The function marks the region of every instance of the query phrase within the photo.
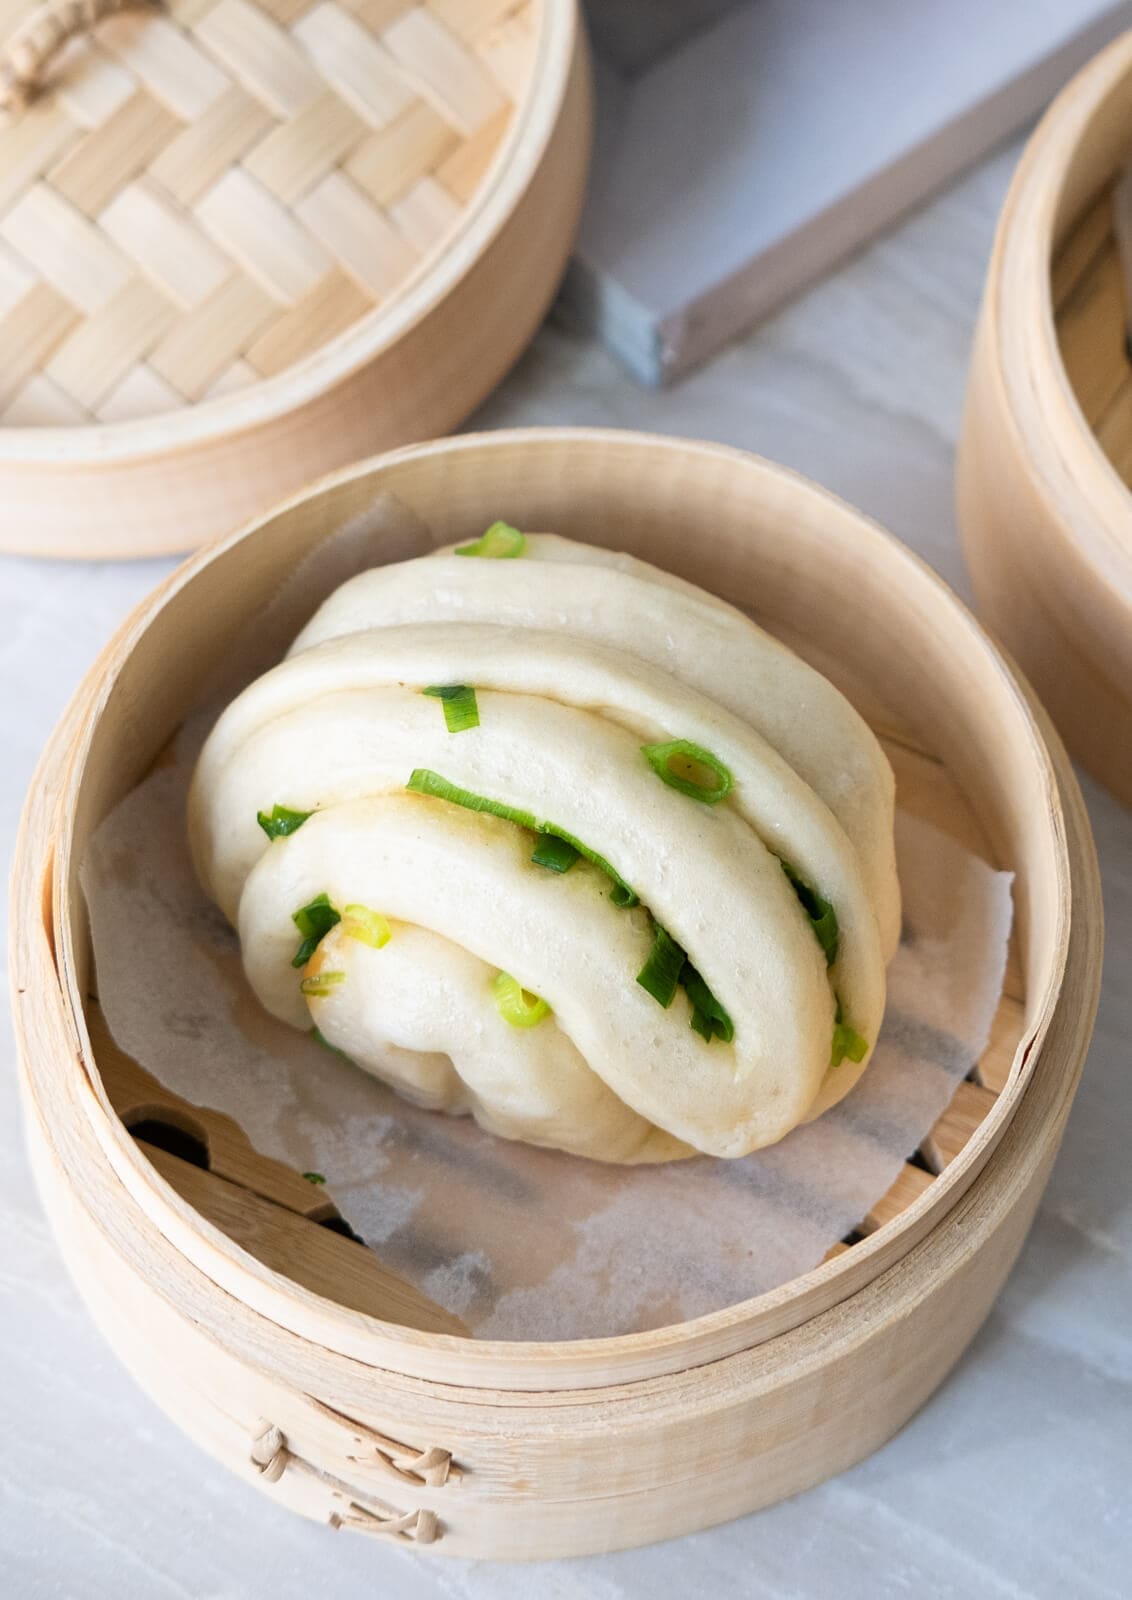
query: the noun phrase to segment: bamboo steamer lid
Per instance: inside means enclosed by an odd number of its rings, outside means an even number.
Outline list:
[[[379,448],[447,431],[483,398],[532,336],[563,270],[580,207],[590,121],[587,65],[573,0],[54,0],[33,12],[25,0],[0,0],[0,108],[0,550],[67,556],[125,556],[186,549],[223,532],[331,469]]]

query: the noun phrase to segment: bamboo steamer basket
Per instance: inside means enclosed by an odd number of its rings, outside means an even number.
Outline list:
[[[555,294],[580,214],[591,122],[587,53],[574,0],[83,0],[53,0],[33,12],[25,0],[0,1],[0,172],[0,551],[68,557],[124,557],[187,550],[232,529],[325,473],[384,449],[449,430],[481,401],[525,347]]]
[[[1132,367],[1127,336],[1129,306],[1113,229],[1113,186],[1132,154],[1132,32],[1117,40],[1089,64],[1055,101],[1025,149],[1000,219],[973,355],[958,468],[959,521],[980,610],[1029,675],[1073,753],[1126,804],[1132,803]]]
[[[1070,766],[1036,701],[955,597],[911,554],[844,503],[781,468],[724,447],[619,432],[549,429],[466,437],[403,449],[341,475],[190,560],[129,618],[90,674],[48,748],[29,797],[15,863],[14,996],[29,1139],[44,1199],[73,1274],[105,1335],[157,1402],[219,1460],[287,1506],[328,1525],[463,1556],[525,1558],[574,1555],[643,1543],[715,1524],[806,1488],[875,1450],[929,1397],[978,1329],[1023,1241],[1054,1157],[1091,1033],[1099,981],[1102,919],[1091,835]],[[762,1297],[650,1333],[558,1343],[481,1341],[336,1232],[332,1209],[294,1174],[257,1156],[232,1122],[172,1097],[112,1045],[92,993],[90,937],[76,872],[93,827],[145,772],[199,692],[197,672],[253,629],[277,578],[327,533],[393,497],[438,542],[470,534],[497,516],[638,554],[750,608],[837,679],[879,730],[897,770],[899,802],[1015,873],[1016,926],[1005,990],[986,1055],[889,1192],[818,1268]],[[322,598],[316,576],[300,607],[305,616]]]

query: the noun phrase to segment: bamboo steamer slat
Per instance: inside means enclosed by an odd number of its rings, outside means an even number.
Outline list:
[[[174,0],[123,0],[134,8],[106,19],[43,66],[44,90],[0,126],[0,551],[72,557],[118,557],[187,550],[234,527],[327,472],[394,445],[446,432],[492,389],[534,333],[563,271],[580,210],[590,136],[589,66],[575,0]],[[0,2],[0,40],[34,13],[26,0]],[[49,0],[38,29],[52,39],[67,0]]]
[[[1128,306],[1113,234],[1111,187],[1132,154],[1132,32],[1103,51],[1059,96],[1034,134],[1019,164],[999,223],[972,360],[958,470],[958,515],[980,609],[1030,677],[1073,753],[1126,804],[1132,803],[1132,371],[1126,346]]]
[[[1064,754],[1035,702],[959,603],[915,558],[842,503],[785,471],[729,449],[629,434],[540,429],[406,448],[329,482],[183,566],[126,624],[89,677],[49,748],[34,785],[17,854],[13,970],[29,1132],[39,1183],[72,1271],[105,1333],[156,1400],[214,1455],[289,1506],[325,1523],[456,1554],[507,1557],[565,1555],[629,1545],[709,1525],[806,1487],[875,1449],[927,1398],[977,1329],[1018,1250],[1049,1172],[1090,1035],[1099,979],[1101,923],[1096,868],[1083,807]],[[112,1110],[89,990],[89,937],[74,874],[93,826],[146,770],[198,692],[187,664],[213,658],[255,621],[276,579],[333,526],[364,513],[388,495],[437,542],[464,535],[498,515],[635,552],[751,608],[830,667],[891,743],[903,797],[1016,872],[1017,951],[979,1086],[966,1084],[928,1143],[938,1175],[908,1178],[863,1221],[864,1237],[803,1277],[765,1296],[674,1327],[618,1338],[539,1344],[475,1340],[381,1319],[289,1280],[207,1220],[163,1177]]]

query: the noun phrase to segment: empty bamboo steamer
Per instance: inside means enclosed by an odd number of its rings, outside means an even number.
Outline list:
[[[1132,364],[1129,354],[1126,280],[1114,237],[1113,191],[1124,167],[1132,158],[1132,34],[1124,35],[1090,63],[1056,100],[1022,154],[999,224],[973,355],[958,471],[959,519],[980,610],[1031,679],[1074,754],[1125,803],[1132,803]]]
[[[403,449],[337,478],[189,561],[129,619],[89,675],[47,750],[28,803],[15,863],[13,977],[29,1140],[42,1193],[73,1274],[102,1330],[152,1397],[217,1459],[280,1502],[330,1527],[467,1557],[550,1557],[608,1550],[697,1530],[804,1489],[875,1450],[930,1396],[981,1324],[1025,1236],[1054,1157],[1090,1035],[1100,971],[1101,919],[1095,861],[1080,796],[1061,747],[1036,702],[958,601],[924,565],[855,511],[783,469],[724,447],[622,433],[556,429],[472,437]],[[91,989],[90,936],[76,870],[99,819],[141,778],[197,697],[207,664],[252,630],[278,580],[331,531],[394,502],[434,544],[475,534],[496,517],[629,551],[742,604],[836,679],[879,731],[896,769],[899,802],[1015,874],[1015,940],[989,1049],[896,1184],[817,1269],[759,1298],[653,1332],[566,1342],[505,1342],[474,1338],[350,1239],[317,1190],[255,1152],[233,1122],[173,1097],[112,1045]],[[293,633],[334,582],[313,563],[298,613],[277,624]]]
[[[111,558],[191,549],[331,471],[383,448],[447,431],[488,394],[534,333],[563,271],[580,211],[590,132],[588,63],[574,0],[161,0],[0,0],[0,552]]]

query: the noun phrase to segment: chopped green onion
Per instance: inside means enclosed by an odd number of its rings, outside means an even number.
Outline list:
[[[783,860],[781,865],[811,923],[816,938],[826,957],[827,965],[832,965],[837,959],[839,943],[839,927],[837,915],[833,905],[803,880],[791,864]]]
[[[414,769],[406,786],[409,791],[445,800],[470,810],[494,815],[536,832],[540,829],[537,820],[529,813],[473,793],[450,782],[435,772],[428,769]]]
[[[686,956],[684,951],[660,924],[654,922],[654,938],[648,960],[636,979],[665,1009],[671,1004],[678,986],[684,987],[692,1008],[690,1027],[710,1043],[714,1036],[731,1043],[735,1034],[732,1019]]]
[[[391,930],[385,917],[380,913],[361,904],[352,904],[345,907],[342,917],[342,929],[346,935],[375,949],[381,949],[391,939]]]
[[[713,1020],[709,1015],[698,1008],[693,1007],[690,1023],[690,1027],[702,1037],[709,1044],[713,1036],[714,1028]]]
[[[471,810],[494,815],[543,835],[532,854],[532,861],[557,872],[567,872],[580,854],[614,881],[610,899],[621,908],[639,905],[639,898],[605,858],[553,823],[539,822],[532,814],[463,789],[429,769],[414,769],[406,786],[409,791],[445,800]],[[714,1036],[729,1042],[735,1037],[732,1019],[688,960],[683,950],[659,924],[654,924],[654,940],[650,955],[636,980],[666,1009],[671,1003],[678,985],[683,984],[692,1005],[691,1026],[709,1042]],[[530,1021],[519,1022],[505,1013],[499,997],[503,986],[508,994],[525,995],[515,980],[502,972],[496,980],[496,999],[502,1015],[516,1026],[533,1026],[546,1012],[542,1011]],[[534,997],[537,1006],[546,1004]]]
[[[686,960],[685,952],[659,923],[654,923],[653,943],[648,957],[636,980],[662,1007],[668,1008],[674,998]]]
[[[525,553],[526,537],[517,529],[503,521],[495,521],[477,541],[456,548],[455,554],[461,556],[506,559],[521,557]]]
[[[307,964],[321,940],[340,920],[340,915],[330,903],[326,893],[322,893],[309,903],[294,913],[292,918],[304,939],[291,963],[294,968],[301,968]]]
[[[642,753],[651,767],[666,784],[684,794],[705,803],[714,805],[724,799],[733,786],[733,776],[727,767],[702,746],[684,738],[666,742],[641,746]]]
[[[323,1048],[349,1061],[351,1059],[346,1052],[330,1042],[322,1033],[317,1026],[311,1028],[311,1035],[314,1041]]]
[[[564,839],[554,835],[544,835],[537,843],[531,857],[532,862],[557,873],[566,873],[580,857],[580,852]]]
[[[471,810],[494,815],[528,829],[562,840],[606,874],[615,884],[610,898],[620,907],[636,906],[640,899],[605,858],[553,823],[541,822],[528,812],[475,794],[452,783],[430,769],[414,769],[406,786],[409,791],[445,800]]]
[[[424,695],[439,698],[442,702],[447,730],[453,734],[479,726],[479,715],[475,688],[466,685],[428,686],[422,691]]]
[[[597,852],[593,850],[576,837],[550,822],[538,823],[539,832],[558,839],[571,847],[613,881],[613,887],[610,897],[613,904],[621,908],[631,908],[639,904],[639,898],[635,891],[623,880],[609,861]]]
[[[842,1003],[838,996],[836,1003],[835,1020],[832,1039],[830,1067],[835,1069],[847,1058],[856,1063],[861,1063],[868,1049],[867,1041],[844,1020]]]
[[[303,978],[300,983],[300,991],[305,997],[324,997],[345,982],[347,974],[343,971],[322,971],[319,974]]]
[[[516,979],[506,972],[500,971],[494,980],[493,991],[496,1008],[503,1020],[513,1027],[526,1028],[535,1027],[552,1010],[546,1001],[522,987]]]
[[[691,1027],[709,1042],[715,1036],[728,1043],[734,1039],[734,1025],[728,1013],[712,992],[702,977],[690,962],[686,961],[680,979],[692,1006]]]
[[[324,1185],[327,1181],[324,1175],[317,1172],[310,1171],[302,1173],[302,1177],[308,1182],[314,1185]]]
[[[270,814],[260,811],[256,814],[258,823],[272,842],[279,837],[285,837],[297,831],[312,813],[293,810],[281,805],[275,804]]]

